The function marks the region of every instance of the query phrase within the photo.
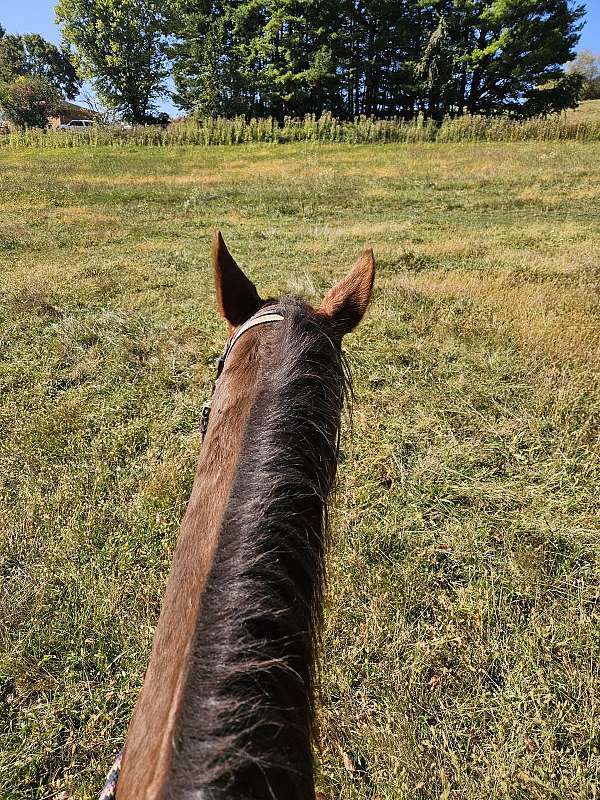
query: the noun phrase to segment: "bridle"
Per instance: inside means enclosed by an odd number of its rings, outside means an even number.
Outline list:
[[[283,321],[284,317],[278,305],[269,305],[261,308],[244,323],[236,329],[233,335],[228,338],[222,355],[219,359],[217,363],[216,377],[213,386],[210,397],[203,407],[202,412],[200,429],[202,442],[204,440],[209,422],[212,399],[217,383],[223,371],[227,359],[230,355],[235,345],[244,334],[249,330],[259,325],[274,322]]]

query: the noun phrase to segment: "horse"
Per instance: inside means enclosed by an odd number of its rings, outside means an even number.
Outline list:
[[[322,616],[326,553],[328,541],[327,504],[336,474],[342,409],[351,384],[341,350],[342,337],[358,325],[371,299],[375,267],[372,249],[365,250],[344,279],[332,288],[317,309],[297,297],[263,300],[229,252],[219,230],[213,237],[212,256],[218,309],[229,325],[229,338],[219,366],[191,495],[180,529],[147,671],[129,726],[116,789],[116,800],[314,800],[313,747],[315,740],[315,674]]]

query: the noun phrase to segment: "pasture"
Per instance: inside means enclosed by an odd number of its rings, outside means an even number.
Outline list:
[[[322,671],[320,788],[326,800],[595,799],[600,788],[599,380],[600,374],[600,144],[526,142],[365,146],[319,145],[44,150],[7,148],[0,153],[0,793],[2,800],[93,798],[120,747],[145,668],[177,529],[187,500],[198,450],[200,414],[227,331],[215,311],[209,253],[211,230],[220,226],[233,253],[264,295],[294,292],[316,302],[369,243],[378,262],[375,297],[367,318],[345,345],[356,386],[352,430],[346,425],[333,523],[334,533]]]
[[[579,121],[592,122],[600,120],[600,100],[587,100],[581,102],[576,109],[570,110],[564,113],[566,117],[570,122]]]

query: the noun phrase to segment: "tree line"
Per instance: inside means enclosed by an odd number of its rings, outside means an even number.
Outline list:
[[[328,111],[343,119],[362,114],[380,117],[399,116],[409,120],[417,115],[438,120],[448,115],[509,113],[525,117],[561,109],[573,103],[579,88],[577,78],[565,76],[561,65],[573,58],[584,8],[564,0],[434,0],[273,0],[269,2],[216,0],[201,8],[197,0],[174,0],[176,11],[172,51],[177,101],[186,109],[200,108],[209,112],[272,115],[278,117]]]
[[[55,13],[66,43],[62,50],[51,45],[44,56],[41,37],[0,36],[0,82],[28,74],[48,79],[65,97],[73,96],[83,80],[91,81],[101,101],[133,123],[152,120],[158,100],[169,90],[180,109],[202,115],[272,116],[281,121],[286,117],[329,112],[341,120],[361,116],[438,119],[469,114],[492,115],[506,114],[519,119],[574,107],[586,81],[577,70],[566,72],[563,66],[574,58],[585,11],[582,3],[569,0],[58,0]]]

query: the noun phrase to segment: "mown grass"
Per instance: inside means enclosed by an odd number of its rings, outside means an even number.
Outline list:
[[[225,148],[17,150],[0,153],[0,571],[0,797],[12,800],[93,798],[123,738],[144,671],[178,525],[188,496],[199,446],[199,417],[226,330],[215,314],[208,255],[211,230],[221,226],[233,251],[264,293],[299,292],[316,302],[366,243],[374,247],[379,265],[375,299],[367,320],[346,342],[356,390],[353,433],[344,442],[337,498],[323,669],[321,788],[327,800],[460,800],[597,797],[600,774],[599,708],[600,604],[598,529],[600,323],[600,145],[567,143],[369,146],[310,146]]]

